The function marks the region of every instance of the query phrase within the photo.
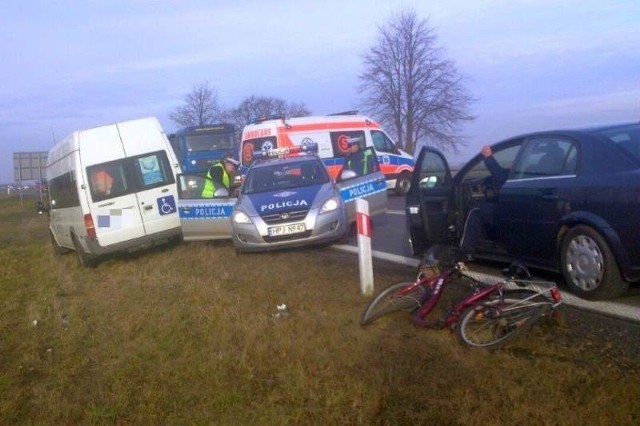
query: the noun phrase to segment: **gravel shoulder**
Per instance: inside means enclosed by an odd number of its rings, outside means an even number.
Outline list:
[[[572,349],[577,352],[581,359],[587,359],[598,360],[606,365],[619,368],[623,370],[640,372],[640,323],[635,322],[568,306],[561,306],[561,325],[554,337],[555,342],[560,345]]]

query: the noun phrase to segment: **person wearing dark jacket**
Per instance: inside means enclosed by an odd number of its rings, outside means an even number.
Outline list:
[[[363,176],[376,171],[371,150],[362,150],[360,144],[360,138],[352,138],[349,143],[349,152],[346,158],[345,168],[354,171],[359,176]]]
[[[472,255],[478,240],[484,228],[493,226],[495,206],[497,202],[485,199],[472,207],[468,214],[466,219],[462,236],[459,245],[459,250],[463,260],[472,260]],[[482,148],[481,153],[484,162],[493,177],[494,187],[496,193],[508,179],[509,170],[502,167],[494,158],[492,148],[487,145]]]

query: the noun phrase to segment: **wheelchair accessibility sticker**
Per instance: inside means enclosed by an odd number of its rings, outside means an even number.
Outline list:
[[[174,197],[171,195],[166,196],[157,199],[157,204],[160,215],[165,215],[170,214],[176,212],[176,205]]]

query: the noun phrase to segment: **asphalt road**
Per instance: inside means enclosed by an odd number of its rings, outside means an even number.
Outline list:
[[[373,227],[371,244],[374,257],[406,265],[410,273],[420,260],[412,256],[406,231],[404,208],[405,198],[389,194],[388,205],[388,210],[386,214],[373,219]],[[614,300],[603,302],[589,302],[575,296],[564,289],[562,293],[564,302],[569,305],[579,308],[615,316],[640,322],[640,285],[634,284],[627,294]],[[472,269],[491,275],[500,276],[500,269],[506,265],[478,261],[473,263]],[[563,290],[562,275],[535,270],[531,271],[540,279],[552,280],[561,283],[559,289]],[[344,249],[357,252],[357,239],[354,235],[350,240],[349,247],[344,247]]]

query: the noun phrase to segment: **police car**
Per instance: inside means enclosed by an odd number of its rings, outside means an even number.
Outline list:
[[[244,178],[238,199],[233,197],[225,190],[218,190],[213,199],[203,199],[201,194],[205,181],[204,175],[178,175],[179,210],[184,240],[206,240],[231,238],[237,251],[257,251],[329,243],[342,239],[355,219],[355,200],[362,197],[369,202],[370,215],[375,215],[386,211],[387,197],[385,178],[376,165],[367,175],[359,176],[348,170],[341,172],[337,183],[332,181],[324,164],[317,154],[317,145],[311,144],[292,147],[264,150],[255,153],[254,161]]]

